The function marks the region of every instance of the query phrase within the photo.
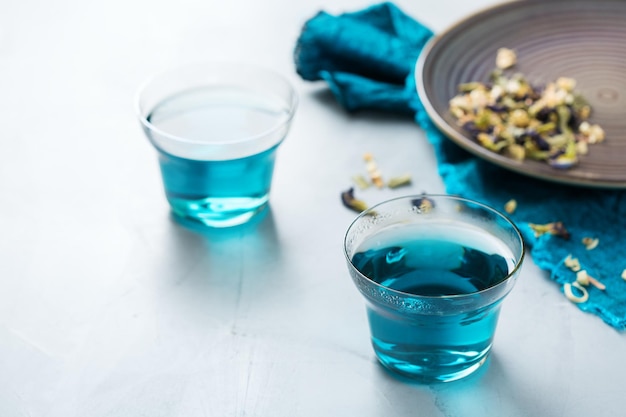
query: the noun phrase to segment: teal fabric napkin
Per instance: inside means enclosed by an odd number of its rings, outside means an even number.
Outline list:
[[[576,281],[576,273],[564,264],[568,255],[579,260],[582,269],[606,285],[606,290],[601,290],[592,285],[586,286],[589,296],[588,301],[576,304],[580,309],[597,315],[608,324],[619,330],[626,330],[626,280],[621,276],[626,266],[626,191],[579,188],[537,180],[503,169],[471,155],[446,138],[430,121],[417,95],[413,73],[416,60],[423,46],[433,35],[432,31],[404,13],[392,3],[381,3],[356,12],[334,16],[322,11],[306,22],[295,48],[294,56],[297,73],[305,80],[325,80],[336,98],[347,110],[374,109],[412,115],[425,132],[437,155],[439,171],[448,192],[480,201],[501,210],[510,198],[518,202],[516,211],[509,216],[521,230],[534,262],[540,267],[550,272],[550,277],[561,286]],[[536,235],[530,224],[546,224],[560,221],[569,233],[569,239],[553,234]],[[600,239],[596,249],[588,250],[581,241],[587,237]]]

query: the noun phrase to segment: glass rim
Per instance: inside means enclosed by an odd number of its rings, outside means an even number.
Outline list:
[[[412,195],[406,195],[385,200],[370,207],[359,214],[349,225],[344,236],[343,245],[343,249],[344,255],[351,269],[362,279],[366,281],[375,287],[406,298],[428,300],[432,301],[447,300],[457,300],[479,296],[493,292],[509,283],[510,279],[518,274],[526,254],[525,244],[521,233],[519,229],[509,217],[492,207],[483,203],[456,195],[444,194],[414,194]],[[464,294],[434,295],[423,295],[415,294],[393,289],[376,282],[371,278],[363,274],[354,264],[348,252],[347,247],[348,236],[353,227],[359,221],[364,217],[371,215],[375,209],[387,204],[401,200],[407,200],[426,197],[427,198],[442,199],[470,203],[496,215],[504,220],[511,226],[514,231],[516,236],[520,243],[520,248],[519,256],[516,257],[514,266],[500,282],[478,291]]]
[[[133,102],[136,115],[142,126],[174,142],[191,146],[200,146],[208,148],[218,148],[227,145],[240,145],[249,142],[253,142],[263,137],[269,136],[290,124],[296,112],[299,102],[299,98],[291,82],[282,74],[272,69],[254,64],[246,63],[235,61],[201,61],[174,67],[154,73],[146,78],[139,86],[134,94]],[[283,101],[288,105],[287,112],[287,116],[284,120],[261,132],[234,140],[223,140],[213,141],[209,143],[202,143],[177,135],[170,133],[158,128],[148,120],[141,106],[141,100],[149,86],[163,77],[193,67],[212,69],[246,68],[252,70],[263,73],[272,77],[282,82],[287,89],[289,94],[289,98]],[[274,142],[268,149],[276,145]],[[246,84],[242,82],[240,85]]]

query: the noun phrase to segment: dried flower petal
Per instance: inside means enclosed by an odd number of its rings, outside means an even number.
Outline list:
[[[514,213],[517,207],[517,201],[514,199],[512,199],[508,201],[504,206],[505,211],[510,214]]]
[[[589,282],[593,285],[600,290],[605,290],[606,288],[606,286],[601,282],[595,278],[591,276],[588,276]]]
[[[563,287],[565,296],[571,301],[575,303],[582,303],[587,301],[589,297],[588,293],[585,288],[581,286],[577,281],[573,283],[565,283]],[[572,287],[578,289],[581,294],[578,296],[573,293]]]
[[[352,177],[353,182],[361,189],[363,190],[369,188],[371,184],[366,180],[364,176],[360,175],[356,175]]]
[[[410,185],[411,183],[411,176],[410,174],[406,174],[401,176],[390,178],[387,184],[388,187],[394,189],[392,188],[397,188],[403,186]]]
[[[548,164],[554,168],[561,169],[568,169],[572,167],[577,164],[578,160],[579,159],[575,156],[563,154],[553,158],[548,159]]]
[[[364,201],[356,199],[354,196],[354,188],[351,188],[346,191],[341,193],[341,199],[343,204],[348,208],[355,211],[360,213],[368,208],[367,204]]]
[[[581,271],[581,267],[578,259],[576,258],[572,258],[572,257],[571,253],[565,258],[564,262],[565,266],[566,266],[571,270],[575,272]]]
[[[514,160],[521,161],[525,159],[526,155],[526,149],[522,146],[518,144],[514,143],[506,147],[504,153],[509,157]]]
[[[366,153],[363,157],[366,163],[366,167],[371,180],[378,188],[383,188],[384,184],[380,170],[379,170],[376,162],[373,157],[372,153]]]
[[[585,141],[590,144],[601,143],[605,138],[605,133],[602,127],[596,124],[593,125],[586,121],[583,121],[579,126],[579,131]]]
[[[559,77],[556,81],[556,86],[566,91],[571,92],[573,91],[576,85],[576,80],[572,78],[566,77]]]
[[[563,238],[567,240],[570,238],[570,234],[564,226],[562,222],[552,222],[554,223],[542,224],[537,224],[529,223],[529,227],[535,232],[535,236],[538,237],[546,233],[558,236]]]
[[[552,234],[559,236],[567,240],[571,237],[569,232],[565,227],[562,222],[555,222],[553,227],[553,231]]]
[[[587,273],[586,270],[582,270],[577,273],[576,278],[576,282],[577,282],[582,285],[586,286],[590,284],[601,290],[605,290],[606,286],[598,280]]]
[[[599,240],[598,238],[584,237],[582,240],[583,246],[584,244],[587,250],[591,250],[595,249],[598,245],[599,244]]]
[[[412,200],[412,205],[417,208],[420,213],[427,213],[431,211],[435,206],[435,205],[434,201],[425,196],[423,196]]]
[[[510,113],[508,121],[513,125],[517,127],[521,127],[523,128],[529,125],[531,120],[528,114],[528,112],[523,109],[515,109]]]
[[[497,50],[496,63],[497,68],[502,69],[506,69],[511,67],[515,65],[517,61],[517,57],[515,51],[507,48],[501,48]]]
[[[585,286],[589,285],[590,281],[589,276],[586,271],[587,270],[580,270],[576,275],[576,282],[577,282],[582,285]]]

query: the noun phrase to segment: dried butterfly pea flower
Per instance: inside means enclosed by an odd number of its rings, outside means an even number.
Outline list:
[[[488,87],[484,84],[480,82],[468,82],[470,83],[465,83],[459,84],[458,88],[459,92],[462,92],[467,93],[481,89],[486,90],[484,91],[488,90]]]
[[[598,246],[599,242],[599,238],[583,237],[582,240],[583,245],[585,246],[587,250],[592,250],[594,249]]]
[[[410,174],[406,174],[404,175],[390,178],[388,182],[387,183],[387,187],[394,189],[403,186],[410,185],[411,183],[411,176]]]
[[[513,159],[518,160],[524,160],[526,156],[526,150],[523,146],[516,144],[511,144],[505,148],[505,155],[506,155]]]
[[[581,266],[579,261],[577,258],[573,258],[571,254],[570,254],[565,258],[564,262],[565,266],[569,268],[571,270],[575,272],[577,272],[581,270]]]
[[[515,109],[510,113],[508,120],[509,123],[517,127],[521,127],[523,128],[528,127],[531,121],[530,117],[527,111],[523,109]]]
[[[373,157],[372,153],[366,153],[363,157],[366,163],[366,167],[371,180],[378,188],[383,188],[384,184],[380,170],[379,170],[376,162]]]
[[[589,276],[586,271],[587,270],[581,270],[577,272],[576,277],[576,282],[577,282],[582,285],[585,286],[589,285],[590,281]]]
[[[517,202],[515,199],[510,199],[504,206],[504,210],[509,214],[513,214],[517,207]]]
[[[368,205],[363,201],[355,198],[354,193],[354,188],[351,188],[341,193],[341,199],[344,206],[350,209],[359,213],[367,209]]]
[[[573,91],[576,85],[576,80],[572,78],[566,77],[559,77],[556,81],[556,85],[560,88],[566,91],[571,92]]]
[[[585,121],[589,116],[591,108],[585,99],[575,91],[576,80],[566,77],[561,77],[542,88],[531,85],[520,73],[507,77],[503,70],[515,64],[514,52],[502,47],[497,58],[497,69],[491,74],[491,83],[473,82],[461,84],[459,88],[459,94],[451,99],[449,103],[450,111],[470,137],[487,149],[504,155],[516,160],[532,159],[545,162],[556,169],[567,169],[576,165],[579,160],[578,156],[588,154],[588,144],[604,141],[605,133],[599,125],[592,125]]]
[[[353,182],[361,189],[363,190],[369,188],[371,184],[361,175],[356,175],[352,177]]]
[[[580,124],[579,129],[583,139],[588,143],[593,144],[598,143],[604,141],[605,137],[605,133],[602,127],[596,124],[591,124],[585,121]]]
[[[537,224],[529,223],[529,227],[535,232],[535,236],[538,237],[546,233],[558,236],[563,238],[567,240],[570,238],[570,234],[565,227],[561,221],[544,224]]]
[[[585,155],[588,154],[588,145],[586,141],[583,141],[581,140],[576,142],[576,150],[577,154],[581,155]]]
[[[435,206],[435,204],[433,200],[425,196],[421,196],[421,197],[411,200],[411,204],[418,209],[420,213],[427,213],[431,211]]]
[[[509,145],[506,141],[499,141],[497,137],[493,135],[487,133],[481,132],[476,137],[477,141],[484,147],[492,151],[498,152],[503,149]]]
[[[517,56],[514,50],[506,48],[501,48],[497,50],[496,63],[497,68],[504,69],[510,68],[516,64],[517,60]]]
[[[595,278],[589,275],[586,270],[581,270],[577,272],[576,278],[576,282],[577,282],[582,285],[586,286],[590,284],[594,285],[597,288],[601,290],[605,290],[606,286],[598,280]]]
[[[558,155],[554,157],[549,158],[547,162],[551,167],[559,169],[568,169],[572,167],[577,164],[578,158],[570,153],[564,153]]]

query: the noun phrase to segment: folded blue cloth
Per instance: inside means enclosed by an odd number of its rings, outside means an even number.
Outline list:
[[[446,138],[430,121],[417,94],[413,75],[415,63],[420,52],[433,33],[391,3],[381,3],[357,12],[333,16],[322,11],[306,22],[296,45],[294,57],[297,71],[304,80],[325,80],[337,99],[347,110],[376,109],[413,115],[434,148],[438,159],[439,172],[443,179],[447,192],[484,202],[500,210],[510,198],[518,202],[517,210],[509,216],[521,229],[534,262],[541,268],[549,271],[552,279],[561,284],[574,282],[577,275],[563,263],[569,254],[578,259],[583,269],[606,285],[605,291],[591,285],[587,287],[589,298],[587,302],[577,304],[581,310],[594,313],[616,329],[626,330],[626,280],[621,277],[626,265],[626,191],[589,189],[550,183],[530,178],[501,168],[471,155]],[[549,234],[537,236],[528,224],[545,224],[561,221],[570,234],[569,239]],[[590,251],[581,242],[584,237],[599,238],[599,245]]]

